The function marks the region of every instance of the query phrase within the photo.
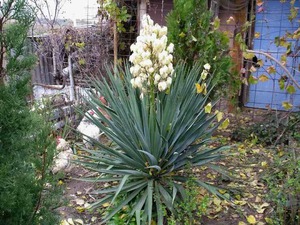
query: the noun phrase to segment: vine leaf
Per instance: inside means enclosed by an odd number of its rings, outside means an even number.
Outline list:
[[[258,79],[260,80],[258,81],[265,82],[269,80],[269,77],[264,74],[260,75]]]
[[[293,105],[289,102],[286,101],[282,102],[282,107],[287,110],[288,110],[292,109]]]
[[[290,94],[294,94],[296,91],[295,87],[292,85],[288,85],[286,89],[286,91]]]

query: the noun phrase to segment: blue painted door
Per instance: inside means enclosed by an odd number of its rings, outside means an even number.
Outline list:
[[[253,43],[253,50],[257,50],[266,52],[271,55],[279,61],[282,54],[287,51],[285,47],[277,47],[274,41],[276,37],[284,36],[287,31],[292,33],[299,28],[300,16],[291,23],[288,18],[290,14],[290,4],[288,0],[286,3],[280,3],[280,0],[266,0],[263,5],[256,7],[256,11],[255,30],[257,38],[254,38]],[[290,95],[286,90],[282,90],[279,85],[280,80],[286,79],[286,74],[283,69],[271,60],[260,54],[256,54],[257,58],[261,59],[264,65],[256,70],[258,71],[252,73],[252,76],[257,79],[265,77],[263,75],[269,76],[269,80],[262,82],[260,81],[256,84],[251,84],[249,88],[248,101],[245,106],[257,108],[270,108],[280,110],[284,110],[282,103],[285,102],[290,102],[293,106],[293,110],[300,110],[300,90],[295,87],[296,92]],[[293,40],[291,49],[292,53],[287,58],[287,62],[286,66],[290,72],[290,73],[298,82],[300,84],[300,70],[299,66],[300,60],[299,61],[300,53],[300,44]],[[269,74],[267,70],[273,66],[277,72],[274,74]],[[284,84],[284,89],[285,89],[292,84],[288,79]],[[300,2],[296,1],[295,6],[300,7]],[[288,41],[292,41],[289,38]]]

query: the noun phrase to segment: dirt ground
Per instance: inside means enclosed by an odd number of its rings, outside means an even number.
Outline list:
[[[206,214],[200,221],[195,222],[195,224],[210,225],[244,225],[251,224],[262,225],[266,224],[271,211],[271,204],[267,201],[265,197],[268,191],[263,179],[262,179],[266,166],[272,162],[272,155],[277,153],[272,150],[268,149],[248,143],[231,142],[230,137],[233,129],[241,125],[241,123],[245,125],[253,123],[255,116],[257,120],[261,119],[266,112],[254,113],[251,109],[246,113],[234,114],[226,113],[232,123],[227,129],[216,133],[214,140],[214,145],[231,144],[230,156],[217,163],[230,171],[232,178],[227,178],[205,167],[195,171],[198,177],[207,181],[220,187],[220,192],[230,195],[232,197],[232,201],[221,200],[211,195]],[[67,200],[68,204],[58,209],[61,219],[63,225],[73,224],[96,225],[101,223],[101,215],[100,211],[90,211],[85,209],[97,199],[90,193],[98,188],[96,183],[85,182],[76,179],[84,177],[94,177],[98,175],[77,165],[72,165],[66,174],[64,180],[65,188],[63,197]]]

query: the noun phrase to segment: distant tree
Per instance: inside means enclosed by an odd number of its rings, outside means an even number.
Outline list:
[[[18,74],[20,70],[24,71],[24,66],[30,68],[33,64],[34,61],[33,58],[23,57],[25,53],[28,49],[26,49],[26,44],[28,31],[32,25],[35,18],[33,9],[26,0],[9,0],[1,2],[0,13],[0,85],[4,84],[5,75]]]

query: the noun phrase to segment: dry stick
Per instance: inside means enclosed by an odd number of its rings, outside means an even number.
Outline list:
[[[117,66],[118,50],[118,38],[117,34],[118,36],[117,31],[117,23],[118,22],[114,21],[113,31],[114,37],[114,70],[116,70]]]
[[[28,222],[28,225],[30,225],[37,213],[41,205],[42,195],[43,190],[40,190],[39,197],[38,195],[38,200],[34,211],[31,218]],[[42,185],[43,185],[45,177],[46,167],[46,157],[47,151],[48,150],[44,149],[43,156],[43,161],[41,179]]]
[[[250,50],[246,50],[246,52],[251,53],[257,54],[261,54],[276,62],[287,74],[287,76],[291,79],[298,89],[300,89],[300,85],[295,79],[284,65],[282,65],[282,63],[275,58],[269,54],[265,52],[261,51]]]

